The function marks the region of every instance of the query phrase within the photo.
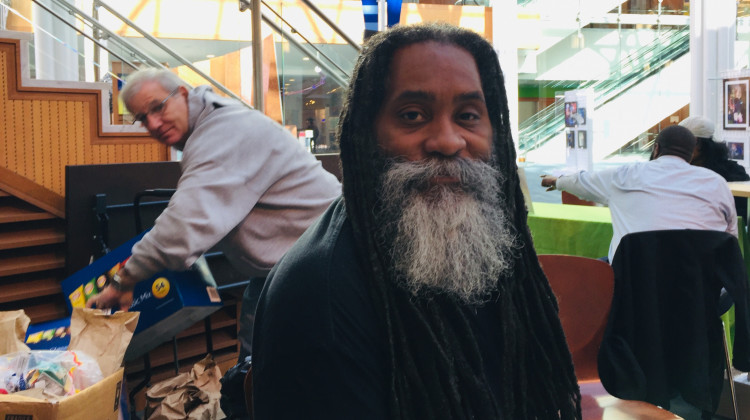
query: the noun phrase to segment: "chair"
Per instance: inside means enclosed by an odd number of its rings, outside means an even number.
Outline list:
[[[539,260],[543,270],[558,301],[560,319],[573,360],[575,371],[581,391],[583,420],[616,419],[648,419],[652,420],[669,419],[680,419],[676,415],[646,402],[622,400],[609,395],[599,380],[596,358],[605,329],[614,291],[614,277],[611,267],[603,261],[583,257],[564,255],[539,255]]]
[[[612,266],[615,277],[615,291],[611,312],[600,351],[598,363],[601,380],[608,392],[617,397],[645,401],[668,408],[670,400],[679,394],[688,403],[702,410],[704,419],[716,413],[723,385],[723,374],[729,363],[722,345],[724,331],[719,317],[721,312],[720,295],[724,287],[735,303],[735,317],[734,366],[743,371],[750,371],[750,319],[748,315],[747,277],[737,238],[725,232],[696,230],[664,230],[628,234],[623,237],[614,256]]]

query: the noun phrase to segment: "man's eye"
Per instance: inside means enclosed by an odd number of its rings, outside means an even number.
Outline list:
[[[156,105],[151,109],[150,113],[152,113],[156,114],[161,112],[165,105],[164,103],[159,103],[161,104]]]
[[[466,121],[471,121],[478,120],[480,117],[476,113],[467,112],[459,114],[459,119]]]
[[[147,115],[145,114],[137,114],[134,116],[134,120],[137,121],[142,122],[140,123],[145,124],[145,122]]]
[[[418,111],[408,111],[400,114],[400,118],[404,120],[412,122],[413,121],[417,121],[423,119],[423,118],[422,114]]]

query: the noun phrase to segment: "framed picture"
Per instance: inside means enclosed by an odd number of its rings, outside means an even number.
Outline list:
[[[566,132],[567,142],[567,147],[571,149],[575,148],[575,132],[574,130],[570,130]]]
[[[730,159],[740,161],[744,161],[745,154],[744,151],[744,142],[727,142],[727,146],[729,150],[729,155]]]
[[[578,107],[578,112],[576,116],[576,121],[578,126],[582,126],[586,124],[586,108],[582,107]]]
[[[564,106],[565,114],[565,125],[568,127],[575,127],[576,123],[577,115],[577,102],[565,102]]]
[[[586,149],[587,147],[586,130],[579,130],[577,135],[578,147],[580,149]]]
[[[749,79],[726,79],[724,82],[724,119],[724,129],[731,130],[739,129],[743,130],[748,128],[748,104]]]

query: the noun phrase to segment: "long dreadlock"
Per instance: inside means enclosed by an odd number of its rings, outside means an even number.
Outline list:
[[[503,76],[495,52],[489,43],[473,32],[443,24],[429,24],[398,27],[373,36],[365,45],[354,70],[338,128],[342,162],[344,196],[348,215],[354,228],[357,245],[368,258],[369,284],[375,305],[388,331],[391,408],[392,419],[438,418],[461,419],[581,419],[580,396],[570,355],[558,316],[557,302],[539,265],[527,224],[527,215],[518,179]],[[379,181],[385,166],[385,157],[378,147],[373,122],[384,100],[386,79],[394,53],[405,46],[428,41],[455,45],[471,53],[479,71],[487,107],[495,133],[492,165],[505,175],[501,183],[502,202],[520,246],[513,259],[513,271],[498,278],[496,323],[502,342],[501,394],[499,402],[488,387],[478,346],[463,306],[456,300],[447,296],[437,296],[432,299],[416,299],[392,279],[387,245],[377,239],[373,211],[376,206]]]

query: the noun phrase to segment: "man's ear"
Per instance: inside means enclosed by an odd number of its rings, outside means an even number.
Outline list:
[[[660,155],[659,144],[655,143],[653,148],[651,156],[651,160],[653,160],[659,157]]]

